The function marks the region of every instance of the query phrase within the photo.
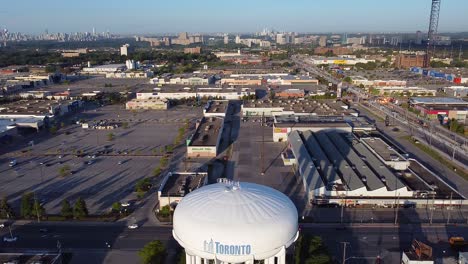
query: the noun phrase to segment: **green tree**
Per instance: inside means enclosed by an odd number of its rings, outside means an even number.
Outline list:
[[[114,202],[112,205],[112,211],[115,212],[120,213],[120,212],[122,208],[122,207],[121,203],[117,202]]]
[[[0,202],[0,218],[4,218],[9,219],[14,217],[14,213],[11,207],[8,203],[8,201],[6,197],[4,197]]]
[[[151,187],[151,181],[149,178],[146,178],[138,180],[135,186],[135,191],[138,192],[144,192],[148,191]]]
[[[348,76],[343,79],[343,81],[347,83],[352,83],[352,81],[351,77]]]
[[[77,219],[88,216],[88,210],[85,201],[80,197],[75,203],[73,210],[73,216]]]
[[[31,192],[23,194],[23,195],[21,199],[21,203],[20,212],[21,216],[25,218],[28,218],[32,215],[33,209],[32,210],[33,205],[33,193],[29,193]]]
[[[62,202],[61,215],[66,218],[70,218],[73,217],[73,210],[68,200],[64,199]]]
[[[56,134],[58,130],[57,126],[54,125],[49,128],[49,132],[52,134]]]
[[[158,240],[155,240],[150,242],[144,246],[144,248],[139,251],[138,254],[144,264],[160,264],[164,263],[164,261],[166,254],[166,249],[162,242]]]
[[[155,177],[160,175],[162,171],[160,167],[159,166],[157,167],[153,170],[153,176],[155,176]]]
[[[159,211],[159,215],[162,217],[169,217],[169,216],[171,213],[171,209],[169,205],[168,205],[161,207]]]
[[[271,100],[275,99],[276,94],[272,89],[269,94],[269,99]]]
[[[107,134],[107,140],[109,141],[113,141],[115,137],[116,136],[112,133],[108,133],[110,134]]]
[[[59,168],[59,174],[62,178],[63,177],[70,175],[71,171],[71,169],[69,165],[65,165]]]
[[[44,208],[39,202],[40,201],[35,200],[33,205],[31,215],[32,213],[32,217],[37,217],[42,218],[46,213],[46,212]]]

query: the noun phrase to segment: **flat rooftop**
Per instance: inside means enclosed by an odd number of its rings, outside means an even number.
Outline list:
[[[218,117],[204,117],[200,122],[197,129],[190,142],[190,146],[216,146],[217,142],[218,134],[222,132],[221,130],[224,120]]]
[[[202,172],[200,173],[180,173],[174,172],[176,173],[170,173],[167,180],[161,190],[161,196],[176,196],[183,197],[190,192],[204,185],[207,174]]]
[[[51,264],[56,263],[55,259],[60,255],[56,254],[38,254],[16,253],[0,253],[0,263],[5,263],[26,264],[35,264],[39,263],[44,264]]]
[[[220,87],[216,85],[209,86],[209,85],[198,86],[194,85],[165,85],[154,87],[154,85],[151,85],[152,89],[144,88],[146,89],[142,89],[137,93],[176,93],[187,92],[196,93],[211,92],[228,93],[245,91],[249,91],[254,92],[256,88],[260,88],[264,86],[257,86],[235,87]]]
[[[360,139],[370,146],[380,157],[386,161],[394,161],[403,160],[403,157],[392,147],[385,142],[380,138],[372,137],[364,137]]]
[[[295,99],[273,99],[275,100],[252,101],[248,101],[243,104],[242,108],[255,108],[259,109],[280,108],[284,111],[292,111],[296,113],[313,113],[317,115],[327,116],[336,115],[347,115],[358,114],[354,109],[349,109],[348,105],[347,105],[341,101],[331,100],[317,100]]]
[[[375,128],[374,125],[369,123],[366,119],[362,117],[346,116],[326,116],[304,115],[275,115],[275,121],[274,126],[277,127],[328,127],[351,127],[356,130],[371,129],[371,130]]]
[[[51,113],[51,107],[56,106],[61,104],[65,104],[75,102],[75,100],[21,100],[19,101],[13,102],[6,104],[0,105],[0,115],[4,114],[17,115],[25,114],[34,115],[43,115]]]
[[[439,105],[459,105],[468,106],[468,102],[462,99],[457,98],[445,97],[413,97],[411,98],[410,99],[412,104],[418,104]]]
[[[210,102],[207,108],[206,109],[205,107],[206,113],[220,114],[225,114],[229,105],[229,102],[224,100],[216,100]]]

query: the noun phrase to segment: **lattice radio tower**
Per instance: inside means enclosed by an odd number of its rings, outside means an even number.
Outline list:
[[[432,53],[432,49],[434,46],[438,28],[439,18],[440,8],[441,4],[441,0],[432,0],[431,12],[430,17],[428,34],[427,49],[425,59],[424,67],[429,67]]]

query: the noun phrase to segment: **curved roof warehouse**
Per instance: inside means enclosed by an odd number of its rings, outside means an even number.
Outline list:
[[[296,207],[288,197],[282,193],[269,187],[251,183],[223,182],[205,186],[187,195],[177,206],[174,213],[173,236],[186,251],[186,264],[201,263],[202,258],[206,264],[210,260],[215,260],[215,263],[244,263],[253,264],[255,260],[265,260],[265,263],[275,263],[284,264],[286,249],[298,238],[298,215]]]

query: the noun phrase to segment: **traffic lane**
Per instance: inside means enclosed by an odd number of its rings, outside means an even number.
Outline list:
[[[172,239],[171,227],[145,227],[131,230],[124,226],[44,226],[40,226],[27,226],[12,228],[12,232],[13,236],[18,238],[16,242],[4,242],[2,237],[11,237],[8,228],[3,228],[0,232],[2,239],[0,242],[0,247],[11,248],[30,248],[35,249],[52,248],[56,248],[58,240],[63,248],[92,248],[97,249],[102,248],[106,248],[108,243],[112,248],[116,247],[124,249],[138,249],[145,245],[148,241],[157,240],[167,241]],[[41,232],[41,229],[47,229],[47,232]]]

